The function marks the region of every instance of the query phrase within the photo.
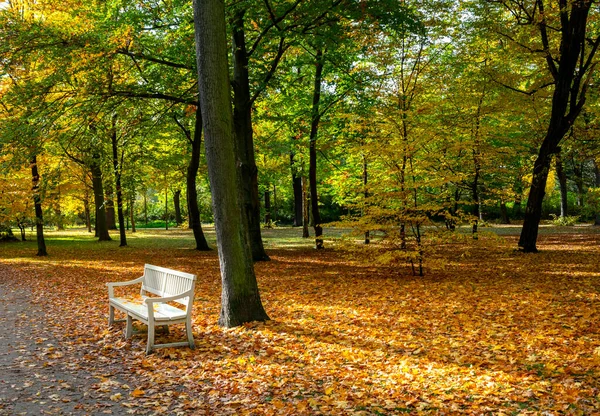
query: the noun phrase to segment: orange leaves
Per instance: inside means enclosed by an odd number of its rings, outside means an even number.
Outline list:
[[[9,269],[12,280],[31,285],[42,305],[47,305],[47,322],[60,343],[40,336],[30,341],[39,348],[40,360],[58,364],[75,363],[99,379],[94,393],[111,403],[115,414],[161,409],[168,414],[252,414],[256,415],[365,414],[399,414],[570,413],[593,414],[600,411],[597,393],[600,389],[600,333],[596,324],[600,309],[597,299],[597,259],[600,252],[597,235],[542,239],[538,256],[525,256],[513,252],[514,242],[495,239],[488,244],[484,235],[470,250],[470,255],[456,262],[456,252],[445,246],[438,249],[436,266],[424,280],[400,275],[394,269],[346,262],[337,252],[271,250],[272,262],[255,265],[262,295],[272,321],[226,330],[215,326],[219,311],[220,283],[216,253],[200,253],[184,249],[189,242],[167,238],[172,235],[152,231],[152,239],[137,232],[126,251],[110,246],[56,244],[52,258],[43,261],[23,257],[16,245],[1,246],[0,274]],[[120,325],[106,331],[106,281],[136,278],[145,261],[200,274],[193,318],[193,331],[197,349],[164,348],[149,356],[144,356],[145,334],[124,341]],[[174,325],[170,334],[158,332],[161,342],[181,339],[184,329]],[[156,249],[152,244],[164,244],[167,249]]]

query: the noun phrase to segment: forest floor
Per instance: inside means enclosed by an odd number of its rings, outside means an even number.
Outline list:
[[[413,276],[408,265],[383,266],[350,259],[338,247],[315,252],[297,229],[265,230],[265,242],[272,261],[255,265],[262,299],[271,320],[228,330],[217,326],[221,288],[217,253],[194,251],[189,230],[141,230],[128,236],[129,247],[118,248],[118,241],[99,243],[83,231],[47,232],[49,257],[37,258],[35,242],[0,243],[0,415],[37,414],[152,414],[171,415],[206,414],[315,414],[372,415],[419,414],[599,414],[600,406],[600,229],[592,227],[542,228],[537,255],[515,251],[519,227],[494,227],[481,234],[478,241],[455,240],[437,244],[426,259],[424,277]],[[197,349],[167,348],[145,356],[145,336],[124,340],[122,323],[108,328],[106,282],[133,279],[142,273],[144,262],[198,274],[193,316],[193,328]],[[160,341],[184,338],[184,328],[175,327]]]

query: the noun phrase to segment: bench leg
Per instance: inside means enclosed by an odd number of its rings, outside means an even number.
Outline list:
[[[195,344],[193,336],[192,329],[191,321],[189,318],[186,322],[186,331],[188,339],[189,346],[192,350],[193,349],[195,348]]]
[[[114,323],[114,307],[111,305],[109,305],[109,326],[112,326]]]
[[[146,354],[150,354],[153,351],[154,347],[155,333],[155,329],[154,325],[149,323],[148,328],[148,338],[147,343]]]
[[[125,338],[128,339],[132,337],[133,333],[132,321],[133,321],[132,317],[128,314],[127,315],[125,333]]]

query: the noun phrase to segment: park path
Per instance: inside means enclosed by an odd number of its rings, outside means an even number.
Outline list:
[[[0,416],[27,415],[93,415],[118,414],[124,410],[116,407],[114,402],[101,398],[97,393],[99,380],[83,367],[79,360],[54,360],[70,354],[76,355],[82,353],[63,348],[44,326],[44,314],[41,307],[32,303],[29,291],[19,283],[18,273],[4,265],[0,265]]]

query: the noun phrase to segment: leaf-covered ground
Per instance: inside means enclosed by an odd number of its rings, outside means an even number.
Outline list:
[[[8,287],[31,288],[32,309],[38,310],[42,334],[32,332],[19,342],[39,346],[35,361],[20,359],[18,351],[11,353],[16,364],[86,374],[91,396],[99,403],[98,414],[391,414],[600,414],[600,229],[579,228],[549,229],[541,234],[538,255],[515,252],[516,237],[503,229],[504,237],[483,236],[469,247],[456,242],[438,246],[424,278],[413,277],[406,266],[384,267],[349,261],[338,251],[315,252],[291,230],[267,231],[267,244],[272,261],[255,265],[262,297],[271,321],[228,330],[216,326],[220,297],[220,278],[216,252],[195,252],[188,231],[142,231],[129,238],[130,247],[118,248],[118,242],[100,243],[79,232],[49,234],[49,258],[35,258],[35,242],[0,244],[0,282]],[[125,342],[122,324],[108,329],[106,282],[132,279],[140,275],[145,262],[197,274],[199,278],[193,316],[193,326],[197,349],[171,348],[146,356],[144,335]],[[46,400],[57,409],[68,400],[68,382],[55,378],[56,388],[41,389],[39,400]],[[183,327],[173,326],[168,339],[184,338]],[[9,411],[12,404],[0,401],[0,411]]]

